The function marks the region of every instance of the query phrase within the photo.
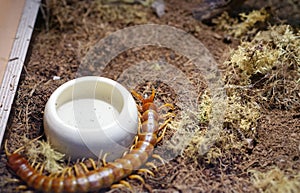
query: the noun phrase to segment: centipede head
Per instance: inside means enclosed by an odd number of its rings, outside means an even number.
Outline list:
[[[152,94],[147,98],[145,98],[136,92],[137,91],[132,90],[131,92],[133,96],[142,102],[142,104],[151,103],[154,101],[155,93],[156,93],[155,89],[152,89]]]

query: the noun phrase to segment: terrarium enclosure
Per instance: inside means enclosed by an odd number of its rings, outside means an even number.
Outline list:
[[[124,177],[122,186],[117,186],[100,189],[99,192],[288,192],[300,192],[300,3],[295,0],[284,1],[274,0],[261,1],[247,0],[232,0],[228,1],[214,0],[95,0],[86,1],[65,0],[45,0],[40,3],[39,10],[20,77],[9,116],[1,146],[0,175],[0,192],[37,192],[7,165],[8,157],[17,150],[40,174],[56,178],[79,177],[78,173],[85,175],[104,166],[105,152],[92,161],[87,157],[73,161],[54,149],[44,133],[43,119],[45,106],[50,96],[59,86],[73,79],[85,76],[96,76],[109,78],[118,82],[129,90],[133,90],[145,97],[150,97],[154,88],[156,92],[154,103],[158,106],[170,104],[158,111],[160,124],[169,119],[165,132],[161,131],[156,135],[164,137],[156,144],[153,152],[155,156],[148,159],[151,164],[142,165],[144,172],[131,171],[136,177]],[[140,107],[141,103],[136,96],[136,102]],[[50,190],[55,190],[54,185],[49,185]],[[134,143],[142,138],[138,137]]]

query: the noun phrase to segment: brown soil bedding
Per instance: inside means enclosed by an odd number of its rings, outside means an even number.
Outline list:
[[[79,67],[86,54],[103,38],[115,31],[139,24],[151,23],[169,25],[183,30],[200,40],[213,56],[223,73],[226,69],[224,62],[230,57],[230,51],[236,48],[241,40],[233,37],[228,38],[227,34],[218,30],[213,26],[208,26],[196,20],[192,16],[190,8],[197,5],[199,1],[186,1],[166,0],[166,14],[159,19],[151,8],[138,4],[102,4],[97,1],[86,2],[82,1],[50,1],[43,5],[34,33],[10,119],[5,136],[8,141],[8,150],[12,152],[24,144],[27,139],[32,139],[43,134],[43,113],[45,104],[53,91],[62,84],[78,76]],[[247,136],[248,144],[235,127],[224,124],[223,135],[235,136],[233,142],[240,145],[231,144],[229,148],[221,147],[229,141],[217,141],[213,148],[217,151],[206,155],[188,154],[189,150],[178,155],[161,166],[157,160],[153,161],[159,166],[154,177],[147,175],[142,175],[145,180],[145,186],[134,180],[128,180],[135,192],[253,192],[300,191],[300,119],[299,108],[281,109],[266,105],[260,109],[261,113],[255,124],[255,131]],[[184,56],[169,49],[155,46],[147,46],[139,48],[132,48],[119,55],[110,62],[101,73],[101,75],[117,80],[124,70],[142,61],[162,60],[179,68],[198,90],[198,97],[203,94],[207,84],[191,62]],[[133,88],[141,92],[149,92],[154,85],[158,92],[157,100],[161,103],[175,103],[175,113],[179,113],[182,109],[176,105],[178,98],[176,90],[159,80],[154,82],[145,81]],[[0,192],[29,191],[17,189],[22,183],[11,180],[17,178],[6,166],[7,158],[2,148],[0,164]],[[172,149],[169,145],[166,150],[158,149],[156,153],[166,158]],[[291,1],[296,5],[292,8],[284,5],[287,10],[293,10],[300,14],[298,1]],[[274,9],[271,22],[278,22],[278,10]],[[168,141],[172,137],[174,130],[170,129],[167,132],[164,140]],[[128,189],[108,189],[103,191],[124,192]],[[248,10],[252,1],[248,1],[241,10]],[[207,128],[207,123],[200,123],[200,132]],[[283,15],[281,10],[281,17],[291,21],[291,17]],[[90,69],[93,75],[98,75],[97,69]],[[53,80],[53,76],[59,76],[60,80]],[[276,175],[268,175],[270,171],[275,171]],[[274,187],[274,183],[278,185],[283,188]],[[166,143],[162,142],[157,145],[162,146]],[[146,71],[150,75],[154,72]],[[190,151],[192,145],[188,145]]]

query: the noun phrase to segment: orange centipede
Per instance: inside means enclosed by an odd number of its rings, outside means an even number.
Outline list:
[[[163,124],[159,126],[159,121],[158,108],[154,103],[155,91],[153,90],[151,95],[147,98],[144,98],[134,91],[132,93],[137,99],[141,101],[141,106],[140,110],[141,114],[141,122],[135,142],[129,152],[122,157],[112,162],[107,163],[103,166],[84,172],[79,172],[75,175],[64,175],[56,176],[46,175],[31,166],[25,157],[15,151],[14,153],[10,154],[7,151],[8,161],[7,166],[28,185],[27,186],[39,191],[60,193],[65,192],[70,193],[96,191],[105,188],[121,185],[130,186],[126,181],[121,179],[132,176],[132,178],[142,179],[140,176],[131,174],[143,166],[152,154],[155,146],[163,137],[167,124],[172,118],[167,119]],[[172,108],[172,105],[168,103],[162,106],[168,106]],[[160,132],[163,133],[159,136],[158,136]]]

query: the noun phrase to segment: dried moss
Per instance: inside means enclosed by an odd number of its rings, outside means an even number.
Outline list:
[[[225,117],[225,123],[231,127],[232,128],[237,129],[240,134],[244,137],[246,136],[251,137],[249,136],[253,137],[253,133],[255,132],[256,125],[258,120],[260,116],[260,111],[259,113],[260,107],[253,101],[243,100],[236,92],[235,94],[229,97],[228,98],[228,105]]]
[[[206,90],[202,95],[201,98],[201,102],[199,106],[199,119],[200,123],[205,123],[209,121],[212,109],[212,101]]]
[[[137,24],[139,24],[146,23],[147,19],[147,12],[141,10],[139,5],[129,5],[125,4],[113,5],[98,3],[96,12],[97,11],[101,20],[105,22],[123,21],[125,25],[132,23]]]
[[[259,32],[254,37],[252,41],[242,43],[237,49],[233,51],[229,61],[225,62],[226,70],[224,78],[227,87],[228,103],[223,130],[219,133],[219,137],[216,141],[215,146],[211,148],[205,156],[207,162],[214,162],[218,157],[223,156],[234,149],[242,152],[246,148],[252,147],[252,143],[256,138],[256,131],[257,123],[261,115],[261,111],[262,105],[266,107],[287,108],[299,108],[300,95],[299,84],[299,64],[300,49],[299,38],[299,32],[295,32],[290,26],[286,25],[272,26],[266,31]],[[198,130],[193,137],[191,142],[186,151],[192,157],[197,157],[197,150],[202,142],[206,130]],[[208,120],[209,110],[204,106],[210,103],[202,103],[200,113],[200,120],[204,122]]]
[[[253,33],[253,32],[257,31],[256,25],[261,22],[265,22],[269,15],[265,9],[264,8],[262,9],[253,11],[248,14],[244,13],[239,14],[240,18],[231,18],[226,11],[221,16],[217,18],[212,20],[213,23],[216,24],[218,30],[224,30],[229,34],[237,38],[247,34]]]
[[[261,105],[263,100],[270,100],[270,98],[265,98],[263,94],[268,93],[268,89],[278,89],[278,83],[283,76],[285,81],[289,81],[297,82],[299,79],[299,45],[297,36],[292,32],[290,26],[282,26],[272,27],[269,31],[260,33],[250,42],[244,42],[233,53],[229,61],[225,63],[229,69],[225,75],[225,81],[227,85],[227,90],[228,98],[223,131],[219,132],[219,137],[216,141],[215,145],[208,151],[204,158],[209,163],[215,162],[216,159],[227,154],[234,149],[242,152],[244,147],[250,146],[251,142],[256,139],[256,129],[257,123],[260,117]],[[205,130],[198,130],[195,134],[191,142],[186,151],[193,158],[198,157],[197,150],[202,142]],[[259,87],[253,84],[258,75],[264,77],[268,74],[272,77],[277,79],[270,79],[264,80],[266,84]],[[276,93],[277,99],[281,98],[282,101],[278,100],[276,102],[291,101],[291,97],[296,97],[296,92],[293,96],[282,93]],[[208,106],[200,105],[202,112],[199,120],[207,121],[208,113],[210,112]],[[282,66],[283,61],[287,65],[290,72],[286,72]],[[296,87],[287,87],[286,90],[290,89],[294,89],[292,93],[299,88]],[[293,101],[299,104],[299,94],[298,98]],[[280,73],[287,73],[289,77],[284,76]],[[260,34],[264,33],[269,34],[268,36]],[[291,80],[291,75],[294,75]],[[208,103],[201,103],[207,105]]]
[[[56,173],[63,170],[62,162],[64,161],[64,154],[54,150],[51,146],[49,142],[39,140],[35,143],[31,143],[29,147],[27,149],[26,147],[26,152],[25,152],[29,159],[32,163],[39,164],[43,165],[45,171],[51,173]]]
[[[300,65],[300,43],[299,32],[295,32],[289,25],[272,26],[266,31],[259,32],[251,42],[242,42],[237,50],[233,51],[229,61],[225,62],[226,68],[225,80],[229,86],[237,87],[242,86],[247,89],[251,88],[252,92],[258,97],[258,102],[268,107],[278,108],[293,109],[300,107],[300,99],[298,94],[300,90],[299,81],[300,75],[299,71]]]
[[[270,49],[270,45],[266,44],[262,42],[257,42],[255,45],[251,42],[243,42],[238,48],[238,49],[234,51],[227,65],[233,65],[233,68],[237,69],[236,74],[238,77],[239,85],[247,85],[251,84],[251,77],[256,74],[260,73],[261,74],[265,74],[270,71],[275,64],[277,60],[279,55],[279,51],[274,49]]]
[[[196,152],[198,151],[197,147],[199,147],[196,145],[200,145],[200,140],[197,139],[201,136],[199,136],[200,130],[196,116],[191,117],[191,116],[185,113],[183,113],[175,120],[170,123],[168,128],[174,133],[171,140],[167,141],[165,141],[166,147],[166,148],[170,150],[173,155],[187,155],[187,157],[195,157]]]
[[[290,193],[295,193],[300,191],[300,173],[291,174],[289,175],[287,174],[283,171],[276,167],[266,172],[262,172],[255,170],[248,171],[252,174],[252,175],[251,179],[254,185],[260,192],[269,193],[275,193],[279,192]]]

